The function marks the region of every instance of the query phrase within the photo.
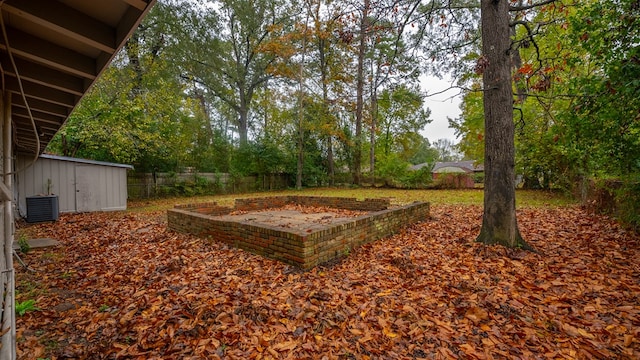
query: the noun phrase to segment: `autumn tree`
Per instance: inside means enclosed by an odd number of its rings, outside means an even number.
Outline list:
[[[365,0],[360,10],[361,14],[359,22],[357,53],[356,86],[355,132],[355,138],[352,174],[353,172],[353,184],[360,185],[362,180],[361,176],[362,146],[362,134],[364,115],[365,77],[364,79],[365,58],[367,42],[367,35],[369,23],[369,13],[371,10],[371,0]]]
[[[310,52],[314,58],[309,67],[318,75],[319,83],[313,88],[320,88],[321,102],[320,110],[317,114],[320,121],[319,131],[325,144],[327,169],[330,186],[335,183],[335,169],[334,142],[339,133],[338,118],[334,113],[336,100],[339,96],[339,83],[343,81],[348,71],[345,71],[345,65],[340,56],[340,47],[349,42],[349,36],[341,31],[342,24],[340,20],[341,14],[339,7],[331,7],[322,0],[307,1],[308,11],[312,19]],[[335,37],[334,32],[344,35]]]
[[[500,244],[511,247],[531,248],[521,235],[517,224],[515,203],[515,147],[514,142],[515,128],[513,116],[514,98],[511,71],[513,59],[512,27],[522,23],[511,22],[510,10],[516,11],[539,6],[543,3],[551,3],[551,0],[532,5],[524,5],[510,6],[509,0],[481,0],[482,55],[477,62],[478,71],[482,73],[483,85],[483,101],[485,124],[485,154],[484,161],[485,177],[483,223],[477,241],[487,244]]]
[[[283,1],[238,1],[220,0],[210,1],[202,6],[192,3],[186,3],[183,18],[180,53],[181,62],[185,78],[195,81],[214,96],[221,100],[236,113],[233,122],[236,127],[240,144],[247,144],[251,108],[256,92],[277,74],[279,66],[287,56],[287,50],[280,48],[279,37],[287,32],[291,24],[289,4]]]

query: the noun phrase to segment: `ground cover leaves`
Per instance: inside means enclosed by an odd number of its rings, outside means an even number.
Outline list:
[[[306,272],[217,243],[209,244],[195,237],[167,231],[163,213],[105,213],[62,215],[59,222],[28,227],[32,236],[58,238],[65,246],[53,249],[33,250],[22,258],[37,272],[30,272],[17,265],[18,301],[34,298],[39,309],[17,318],[19,359],[51,358],[102,359],[423,359],[491,359],[514,358],[545,359],[627,359],[640,358],[640,242],[637,236],[629,233],[607,218],[588,215],[578,207],[521,209],[518,215],[522,235],[539,251],[535,253],[479,245],[473,242],[481,223],[481,207],[437,205],[432,208],[433,217],[396,235],[355,249],[344,260]]]

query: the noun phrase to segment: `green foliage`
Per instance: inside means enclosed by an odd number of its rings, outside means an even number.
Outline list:
[[[626,226],[636,231],[640,231],[640,179],[637,175],[618,178],[598,178],[590,181],[590,188],[588,192],[587,205],[589,210],[599,213],[609,214],[616,217]]]
[[[623,223],[632,228],[637,232],[640,232],[640,179],[636,178],[625,179],[622,186],[616,191],[616,198],[618,205],[618,209],[617,213],[619,218]]]
[[[482,91],[469,91],[463,96],[461,106],[461,114],[459,118],[454,119],[448,118],[449,126],[454,129],[456,136],[462,138],[457,146],[464,156],[469,159],[474,159],[478,161],[484,161],[484,110],[482,100]],[[475,82],[472,88],[474,90],[479,90],[479,83]]]
[[[578,2],[569,7],[558,2],[536,9],[528,15],[537,26],[533,40],[524,26],[517,26],[513,45],[521,59],[520,68],[513,68],[516,133],[516,170],[525,178],[525,187],[556,188],[571,192],[588,177],[622,176],[640,173],[640,119],[636,114],[640,104],[640,53],[636,45],[640,40],[640,11],[635,0],[617,0]],[[457,135],[462,137],[460,148],[468,157],[482,159],[484,126],[481,92],[469,92],[464,95],[461,118],[449,121]],[[469,79],[478,79],[476,74]]]
[[[231,173],[238,176],[257,175],[276,173],[284,171],[285,155],[276,143],[265,139],[260,139],[255,142],[249,142],[240,146],[233,154],[230,165]]]
[[[261,0],[257,1],[242,0],[238,1],[221,0],[215,2],[215,6],[204,8],[195,3],[181,10],[181,15],[176,27],[176,33],[180,40],[179,46],[174,49],[179,67],[193,81],[195,89],[203,89],[208,95],[216,98],[231,110],[233,114],[227,118],[236,128],[240,144],[244,145],[248,142],[249,118],[255,95],[266,82],[284,70],[291,54],[290,45],[280,40],[291,28],[293,22],[286,2]]]
[[[192,179],[180,179],[175,181],[172,191],[172,195],[181,196],[185,196],[189,197],[194,196],[211,194],[215,193],[216,189],[215,182],[211,182],[206,178],[195,174]]]
[[[418,90],[408,85],[402,85],[390,90],[384,90],[378,102],[379,125],[380,133],[377,140],[378,152],[388,156],[393,152],[400,152],[403,159],[407,160],[413,156],[422,148],[424,141],[423,137],[419,133],[426,125],[432,121],[429,117],[431,112],[427,109],[423,109],[423,100]]]
[[[433,182],[433,176],[431,172],[432,166],[433,165],[429,165],[417,170],[407,172],[400,180],[404,187],[414,189],[418,189],[427,188],[431,186]]]
[[[28,253],[30,251],[31,247],[28,242],[27,237],[25,234],[21,234],[19,237],[18,241],[18,245],[21,252],[24,254]]]
[[[593,174],[604,173],[611,175],[623,175],[640,171],[640,123],[637,112],[640,106],[640,49],[636,45],[640,40],[640,10],[636,1],[629,0],[619,1],[607,1],[589,2],[579,9],[575,15],[569,18],[572,30],[570,34],[573,41],[580,46],[581,50],[589,54],[588,65],[598,71],[591,71],[583,76],[573,78],[569,83],[571,91],[580,95],[580,101],[574,102],[564,116],[567,146],[576,152],[584,172]],[[574,58],[571,63],[587,62],[587,59]]]
[[[162,23],[153,17],[163,7],[159,5],[145,21],[146,26],[141,27],[95,84],[72,114],[65,125],[52,141],[48,151],[68,156],[131,164],[139,171],[164,170],[174,169],[181,160],[191,134],[186,132],[190,127],[195,104],[184,96],[184,88],[169,59],[165,56],[161,31],[155,28]]]
[[[383,179],[386,185],[396,185],[400,182],[399,180],[405,176],[409,171],[410,164],[407,162],[400,159],[399,155],[395,153],[391,153],[390,155],[378,157],[377,168],[377,176]]]
[[[432,182],[432,177],[431,170],[434,163],[429,163],[418,170],[410,170],[410,163],[401,159],[399,154],[392,153],[390,156],[379,156],[377,164],[377,178],[381,179],[385,186],[403,188],[409,188],[416,189],[428,187]]]
[[[35,306],[36,302],[35,300],[31,299],[21,302],[15,304],[15,310],[17,315],[22,316],[29,312],[41,310],[39,308]]]

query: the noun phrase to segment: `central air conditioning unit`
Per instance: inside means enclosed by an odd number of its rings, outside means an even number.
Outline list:
[[[26,221],[30,223],[53,221],[57,221],[59,213],[58,196],[56,195],[50,195],[46,196],[36,196],[26,197],[27,213],[27,217]]]

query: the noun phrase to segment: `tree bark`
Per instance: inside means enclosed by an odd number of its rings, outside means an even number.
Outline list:
[[[238,112],[238,126],[239,142],[240,146],[246,145],[248,141],[248,107],[242,105]]]
[[[483,73],[484,92],[483,97],[486,135],[484,164],[485,170],[484,205],[482,228],[476,241],[486,244],[499,244],[512,248],[532,249],[524,240],[519,231],[516,218],[515,197],[515,158],[512,79],[510,70],[511,66],[510,48],[511,42],[509,22],[509,0],[481,0],[482,46],[485,67]]]
[[[375,188],[375,155],[377,123],[378,109],[377,92],[377,88],[374,81],[371,85],[371,117],[370,140],[370,152],[369,156],[371,179],[371,183]]]
[[[356,112],[355,141],[353,165],[353,183],[356,185],[361,185],[362,137],[362,128],[364,104],[364,65],[366,44],[368,17],[368,13],[370,6],[370,0],[364,0],[364,4],[362,13],[362,17],[360,25],[360,40],[358,48],[357,78],[356,97]]]
[[[306,30],[309,15],[307,11],[307,17],[305,20],[305,33],[303,34],[302,45],[302,57],[299,70],[299,90],[298,127],[298,147],[297,162],[296,185],[296,189],[302,189],[302,183],[304,160],[304,131],[303,127],[304,115],[304,72],[306,49],[306,43],[307,37]]]
[[[328,93],[328,64],[326,58],[326,42],[323,38],[318,41],[318,53],[320,61],[320,71],[322,90],[322,98],[323,118],[327,125],[326,143],[327,149],[327,162],[329,177],[329,185],[334,187],[335,181],[335,175],[334,164],[332,131],[327,129],[333,129],[332,123],[333,118],[330,114],[330,103]]]

